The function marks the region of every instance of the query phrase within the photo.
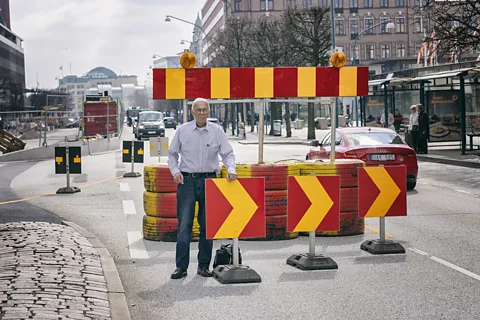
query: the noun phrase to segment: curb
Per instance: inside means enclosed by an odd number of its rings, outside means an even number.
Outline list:
[[[110,305],[112,320],[131,320],[131,318],[127,303],[124,289],[118,272],[113,259],[105,246],[91,233],[82,227],[70,221],[63,221],[63,224],[71,227],[74,229],[87,239],[97,251],[99,253],[103,270],[107,285],[108,294],[108,298]]]
[[[462,160],[458,160],[449,158],[445,158],[428,156],[423,156],[417,155],[417,159],[418,161],[435,163],[444,164],[463,167],[480,169],[480,162],[473,162]]]

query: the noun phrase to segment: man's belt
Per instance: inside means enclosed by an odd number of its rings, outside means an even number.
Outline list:
[[[191,177],[195,179],[200,178],[214,178],[218,175],[214,172],[197,172],[195,173],[181,172],[184,177]]]

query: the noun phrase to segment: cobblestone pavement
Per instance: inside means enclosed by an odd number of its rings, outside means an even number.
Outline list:
[[[92,246],[88,240],[73,229],[67,226],[40,222],[17,222],[13,223],[0,224],[0,319],[111,319],[106,282],[103,272],[98,252]]]

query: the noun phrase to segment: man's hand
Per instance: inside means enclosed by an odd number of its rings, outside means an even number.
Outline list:
[[[237,179],[238,177],[238,175],[237,174],[232,172],[228,172],[227,175],[227,179],[230,183],[231,182]]]
[[[178,184],[184,184],[184,178],[182,173],[179,172],[175,174],[173,178],[174,182]]]

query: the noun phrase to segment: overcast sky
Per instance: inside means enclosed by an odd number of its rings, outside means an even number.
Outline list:
[[[133,74],[138,76],[139,84],[143,85],[153,61],[152,57],[153,53],[164,56],[173,55],[181,51],[189,45],[180,45],[181,38],[191,42],[193,26],[176,20],[165,22],[165,15],[170,15],[194,22],[205,0],[10,0],[11,22],[13,32],[24,39],[23,45],[25,53],[26,75],[27,87],[36,87],[37,77],[41,88],[55,88],[58,83],[54,78],[63,76],[59,67],[63,65],[63,75],[70,74],[70,62],[72,74],[81,75],[98,66],[103,66],[109,68],[118,74]]]

